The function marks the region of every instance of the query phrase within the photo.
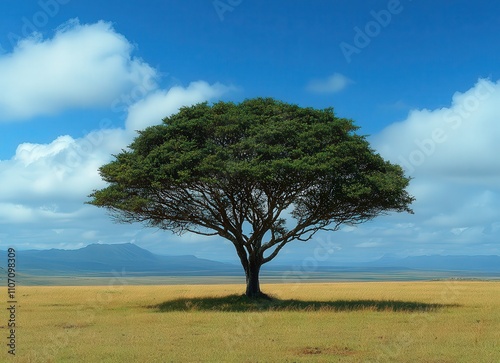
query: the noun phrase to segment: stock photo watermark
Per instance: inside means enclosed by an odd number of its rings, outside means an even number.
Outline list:
[[[381,363],[391,361],[397,362],[399,357],[403,356],[406,353],[405,350],[418,343],[418,337],[429,333],[432,324],[436,324],[436,320],[435,317],[427,312],[414,312],[409,317],[408,329],[399,334],[394,341],[382,348],[377,356],[367,361],[367,363]],[[445,281],[445,285],[441,291],[436,303],[442,305],[455,305],[462,294],[463,287],[456,281]]]
[[[225,17],[226,12],[233,12],[235,9],[237,7],[243,3],[243,0],[213,0],[212,4],[220,20],[220,21],[224,21]]]
[[[481,80],[477,85],[473,93],[467,95],[462,102],[446,112],[443,118],[443,126],[437,127],[432,130],[427,138],[419,139],[414,139],[415,148],[406,155],[400,155],[398,159],[401,166],[410,174],[414,173],[417,168],[422,165],[438,150],[439,146],[447,142],[452,132],[457,130],[463,126],[464,122],[470,119],[477,113],[481,106],[496,90],[488,80]]]
[[[385,28],[389,26],[389,25],[395,17],[403,12],[404,8],[400,0],[389,0],[385,9],[379,10],[371,10],[370,13],[371,19],[363,27],[357,26],[354,27],[354,35],[352,41],[348,42],[341,42],[339,46],[347,63],[351,63],[353,56],[361,53],[363,49],[367,48],[371,44],[372,40],[380,35]],[[413,0],[406,0],[410,2]]]
[[[300,265],[296,265],[291,269],[282,274],[282,283],[293,283],[294,285],[292,290],[296,290],[302,282],[310,278],[312,274],[318,270],[320,263],[328,260],[336,251],[340,251],[341,247],[331,241],[329,235],[326,240],[322,238],[317,238],[317,245],[314,249],[312,255],[304,258]]]
[[[29,352],[28,361],[35,361],[52,362],[60,351],[69,346],[71,342],[75,341],[80,333],[80,330],[71,328],[78,326],[81,327],[92,325],[96,320],[98,314],[104,310],[104,308],[112,302],[114,293],[123,291],[123,286],[127,284],[126,277],[126,272],[124,268],[121,272],[111,271],[112,276],[107,284],[107,288],[97,292],[93,298],[89,298],[76,308],[75,321],[61,326],[62,330],[49,334],[50,343],[45,345],[43,350],[37,351],[33,350]]]
[[[29,37],[35,34],[48,25],[50,19],[58,15],[62,5],[68,4],[71,0],[41,0],[37,2],[39,9],[30,16],[23,16],[21,19],[21,24],[20,33],[10,32],[6,35],[12,49],[21,40]],[[7,52],[4,47],[0,43],[0,54]]]
[[[329,236],[327,240],[320,238],[316,238],[317,244],[310,256],[305,257],[300,264],[295,266],[291,269],[283,273],[282,278],[282,283],[294,283],[292,290],[294,291],[318,269],[321,263],[326,261],[337,251],[342,249],[331,241]],[[245,318],[241,317],[236,317],[236,328],[223,336],[226,344],[229,349],[234,350],[243,341],[254,334],[255,330],[264,324],[264,317],[259,312],[255,312]]]
[[[256,332],[254,331],[264,324],[264,317],[258,312],[247,315],[245,319],[243,316],[238,316],[236,319],[236,328],[229,333],[224,334],[224,339],[227,346],[230,350],[234,350],[244,341],[250,337]]]
[[[62,173],[70,171],[80,167],[84,161],[106,141],[106,137],[113,132],[113,122],[108,118],[104,118],[100,120],[98,130],[89,132],[87,129],[82,130],[83,137],[70,145],[63,161],[57,162],[53,167],[55,172],[62,176]],[[128,92],[122,94],[115,99],[110,105],[112,113],[121,114],[121,118],[125,118],[129,107],[145,97],[150,92],[156,88],[156,84],[153,77],[146,77],[141,84],[134,87]]]
[[[7,334],[8,332],[7,340],[8,354],[12,356],[16,355],[17,332],[16,330],[17,308],[17,297],[16,284],[17,286],[16,277],[16,250],[13,248],[9,248],[7,252],[7,307],[8,315],[7,328],[8,326]]]

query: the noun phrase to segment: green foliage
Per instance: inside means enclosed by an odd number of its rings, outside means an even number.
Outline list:
[[[273,259],[284,245],[293,240],[309,240],[317,230],[336,230],[340,225],[361,223],[388,212],[411,212],[409,206],[414,199],[405,190],[409,182],[400,166],[389,163],[371,149],[365,138],[355,133],[357,128],[351,120],[336,117],[332,109],[317,110],[284,103],[268,98],[249,99],[239,104],[221,102],[211,105],[205,103],[183,108],[176,114],[164,119],[162,124],[141,131],[133,143],[110,163],[101,167],[100,173],[110,186],[92,193],[90,204],[106,208],[121,222],[143,222],[148,225],[180,233],[187,231],[208,235],[218,235],[232,241],[248,277],[252,267],[257,276],[260,265]]]

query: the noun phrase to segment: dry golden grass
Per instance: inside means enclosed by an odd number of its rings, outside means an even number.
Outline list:
[[[476,282],[440,281],[436,282],[384,282],[273,284],[263,285],[264,291],[280,299],[290,299],[323,301],[342,300],[396,300],[447,305],[435,311],[425,312],[377,311],[371,308],[336,311],[326,309],[229,312],[199,310],[162,312],[150,307],[178,298],[214,297],[242,293],[242,285],[94,286],[62,287],[17,287],[18,306],[17,355],[15,362],[373,362],[425,362],[429,363],[484,362],[500,362],[500,282]],[[0,321],[0,334],[6,338],[7,332],[4,321]],[[0,353],[0,361],[7,361],[6,345],[2,344],[4,351]],[[2,287],[0,294],[6,297],[6,290]]]

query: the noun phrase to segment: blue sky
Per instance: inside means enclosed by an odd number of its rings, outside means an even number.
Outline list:
[[[320,257],[323,262],[340,263],[374,259],[386,254],[401,256],[431,254],[500,254],[500,162],[498,158],[500,131],[500,4],[493,1],[328,1],[186,0],[162,1],[102,1],[62,0],[18,1],[4,0],[0,4],[0,246],[22,249],[77,248],[93,243],[131,242],[160,254],[193,254],[199,257],[223,260],[236,260],[232,246],[222,240],[191,235],[178,236],[133,225],[114,224],[104,211],[84,204],[90,191],[104,186],[96,169],[131,142],[136,130],[161,122],[161,118],[176,112],[179,107],[205,101],[238,101],[257,96],[269,96],[291,103],[318,108],[333,107],[339,117],[352,118],[383,157],[401,164],[413,179],[409,190],[416,198],[413,215],[387,215],[357,228],[347,227],[333,234],[320,234],[308,244],[294,242],[282,251],[275,263]]]

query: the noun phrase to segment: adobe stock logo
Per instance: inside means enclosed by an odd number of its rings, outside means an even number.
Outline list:
[[[213,4],[215,10],[220,20],[220,21],[224,21],[224,14],[229,11],[229,12],[233,12],[236,7],[240,5],[244,1],[242,0],[214,0],[212,4]]]
[[[483,79],[478,82],[473,92],[471,92],[458,104],[444,113],[441,125],[440,127],[436,127],[430,132],[426,138],[413,140],[415,147],[406,155],[399,155],[399,162],[406,172],[410,174],[414,173],[416,169],[422,165],[435,153],[439,146],[447,142],[452,133],[462,127],[465,121],[472,119],[477,113],[486,100],[490,98],[496,89],[491,82]]]
[[[352,43],[342,42],[339,45],[343,55],[347,62],[350,63],[354,54],[360,54],[362,50],[369,46],[372,40],[378,36],[382,31],[385,28],[390,24],[394,16],[399,14],[405,9],[399,0],[389,0],[386,8],[379,11],[372,10],[370,13],[372,20],[368,21],[361,29],[359,26],[354,27],[354,32],[355,32]]]
[[[58,15],[62,4],[63,5],[67,4],[70,0],[39,0],[37,3],[40,10],[36,11],[32,15],[27,17],[26,16],[22,16],[21,35],[14,32],[10,32],[6,35],[11,47],[13,47],[21,40],[28,37],[48,25],[50,19]],[[0,43],[0,54],[7,52]]]

